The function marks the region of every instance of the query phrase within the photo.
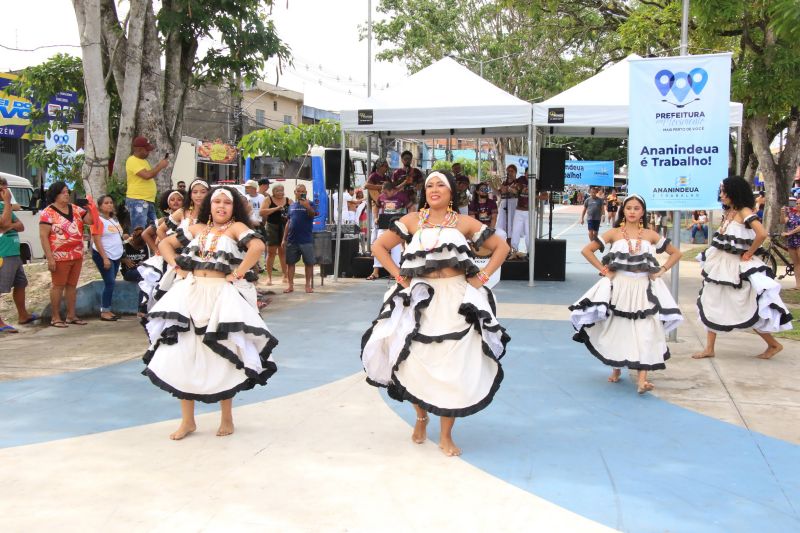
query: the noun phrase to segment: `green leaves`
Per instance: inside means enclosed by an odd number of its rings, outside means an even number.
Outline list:
[[[43,170],[56,180],[64,181],[81,194],[84,192],[81,176],[81,171],[84,161],[84,154],[75,152],[70,145],[57,145],[53,150],[48,150],[42,142],[33,145],[26,157],[28,163],[31,167]]]
[[[323,120],[316,124],[286,125],[278,129],[265,129],[252,132],[244,136],[238,145],[244,157],[271,156],[286,162],[306,154],[312,145],[329,146],[337,144],[340,140],[341,132],[340,123]]]

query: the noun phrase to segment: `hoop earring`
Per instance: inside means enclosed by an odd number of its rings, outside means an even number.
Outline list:
[[[452,213],[453,211],[453,201],[452,198],[448,205],[447,211],[449,212],[447,213]]]
[[[639,229],[642,229],[643,227],[643,223],[641,219],[640,218],[638,225]]]
[[[624,228],[626,224],[625,220],[622,220],[620,223],[620,227]]]

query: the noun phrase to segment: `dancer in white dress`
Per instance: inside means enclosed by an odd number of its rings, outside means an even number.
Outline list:
[[[439,446],[450,457],[462,452],[453,442],[452,433],[455,418],[470,415],[484,408],[490,403],[502,380],[503,373],[499,360],[504,354],[509,337],[497,320],[494,296],[485,284],[493,272],[499,269],[509,251],[509,246],[490,229],[473,218],[455,213],[452,202],[455,185],[453,178],[436,171],[427,177],[419,211],[408,214],[397,220],[373,244],[373,254],[398,283],[387,292],[378,317],[362,338],[362,361],[370,384],[387,388],[390,396],[398,401],[409,400],[418,414],[411,440],[417,443],[425,442],[428,412],[441,417],[441,438]],[[493,251],[486,269],[480,271],[473,262],[474,250],[483,246]],[[390,250],[404,241],[408,242],[399,267],[392,259]]]
[[[147,329],[150,346],[143,359],[147,366],[143,372],[156,385],[181,400],[182,423],[170,438],[179,440],[195,430],[194,400],[209,403],[220,402],[222,415],[217,435],[224,436],[233,433],[232,398],[237,392],[265,384],[277,368],[270,355],[277,342],[267,329],[257,310],[251,281],[255,279],[250,271],[264,251],[264,244],[247,223],[248,217],[243,198],[232,188],[218,187],[204,202],[198,214],[207,224],[194,224],[161,241],[159,248],[164,259],[175,270],[177,278],[169,290],[154,306],[148,315]]]
[[[647,379],[647,371],[666,368],[665,362],[670,356],[664,334],[676,328],[683,319],[677,304],[660,277],[681,258],[681,252],[656,232],[646,227],[647,216],[645,201],[637,195],[630,195],[623,202],[613,228],[584,247],[582,254],[604,276],[570,308],[572,324],[576,331],[574,340],[584,343],[591,353],[605,364],[614,367],[607,381],[619,382],[622,366],[638,371],[637,389],[640,394],[655,388]],[[666,251],[670,256],[660,268],[654,254]],[[598,250],[606,252],[601,262],[594,254]]]
[[[709,247],[697,257],[702,263],[703,282],[697,301],[697,307],[700,319],[707,329],[707,342],[705,348],[691,357],[698,359],[714,357],[717,333],[752,328],[767,344],[765,351],[756,357],[763,359],[770,359],[784,348],[770,333],[792,329],[792,315],[780,297],[780,284],[773,279],[775,275],[757,256],[767,233],[754,211],[755,201],[752,191],[746,181],[739,177],[730,177],[723,180],[720,190],[720,199],[727,212],[718,231],[714,233]]]

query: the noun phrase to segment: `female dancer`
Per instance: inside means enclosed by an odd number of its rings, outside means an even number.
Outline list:
[[[174,223],[167,224],[170,215],[180,210],[184,201],[184,194],[180,191],[174,190],[163,193],[160,202],[160,208],[166,215],[157,221],[158,230],[151,225],[143,231],[142,236],[154,255],[144,261],[137,269],[141,278],[138,284],[140,291],[140,302],[138,315],[144,320],[144,316],[153,306],[166,289],[162,288],[159,292],[159,285],[167,270],[167,265],[162,257],[158,253],[158,245],[159,241],[175,232],[176,227]]]
[[[176,270],[178,279],[148,314],[147,329],[151,346],[143,358],[147,366],[143,372],[153,383],[181,400],[182,423],[170,438],[178,441],[195,430],[194,400],[208,403],[221,402],[221,422],[217,436],[233,434],[232,399],[237,392],[265,384],[277,368],[270,355],[277,342],[265,326],[253,301],[241,295],[251,291],[252,284],[244,278],[255,279],[250,270],[257,262],[264,250],[264,244],[249,226],[245,201],[235,190],[228,187],[218,187],[203,203],[197,215],[208,224],[194,224],[161,241],[159,249],[166,262]],[[175,251],[183,248],[179,256]]]
[[[276,254],[279,260],[284,283],[288,283],[285,249],[281,245],[288,217],[288,209],[292,202],[285,194],[284,185],[276,184],[272,190],[272,195],[268,195],[260,210],[260,215],[266,222],[267,246],[266,270],[268,279],[267,285],[272,285],[272,275]]]
[[[508,245],[491,230],[476,220],[453,211],[452,201],[455,184],[453,178],[435,171],[427,177],[419,210],[392,222],[389,231],[382,234],[373,244],[373,254],[399,284],[388,291],[378,317],[362,338],[362,361],[371,385],[387,387],[391,397],[399,401],[410,400],[418,414],[411,439],[416,443],[425,442],[428,412],[441,417],[441,449],[448,456],[460,455],[461,451],[453,442],[452,433],[455,418],[478,412],[490,403],[504,376],[499,360],[504,355],[509,336],[495,318],[495,302],[492,292],[484,286],[491,274],[501,266],[509,250]],[[482,272],[474,265],[472,249],[483,246],[492,250],[491,260]],[[400,267],[391,259],[390,250],[405,240],[407,244]]]
[[[165,224],[159,226],[159,238],[163,239],[166,235],[168,229],[175,231],[180,227],[185,228],[198,222],[197,215],[202,204],[209,191],[209,187],[208,183],[200,179],[194,179],[190,185],[189,190],[189,194],[185,197],[182,209],[172,212],[169,217],[165,220]]]
[[[683,319],[677,304],[660,277],[680,259],[681,252],[655,231],[647,228],[647,216],[645,201],[639,195],[630,195],[624,201],[612,229],[597,237],[583,248],[582,253],[589,263],[599,270],[602,278],[574,304],[570,306],[572,323],[577,332],[573,339],[586,345],[590,352],[605,364],[614,367],[607,381],[619,382],[622,367],[638,370],[637,388],[640,395],[655,388],[647,379],[647,370],[665,369],[665,362],[670,356],[664,334],[675,329]],[[660,268],[653,254],[666,251],[670,256]],[[597,250],[604,251],[608,249],[601,262],[594,256]]]
[[[756,357],[768,360],[782,350],[782,346],[770,333],[792,329],[792,316],[779,296],[780,286],[773,278],[774,274],[756,255],[767,234],[754,211],[755,201],[751,188],[744,179],[739,177],[730,177],[723,180],[720,190],[720,199],[727,212],[720,227],[713,236],[709,247],[697,257],[701,261],[703,280],[697,303],[700,318],[707,329],[707,343],[705,349],[693,355],[695,359],[713,357],[717,333],[753,327],[767,344],[766,350]]]

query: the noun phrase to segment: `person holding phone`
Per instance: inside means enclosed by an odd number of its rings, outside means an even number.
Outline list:
[[[138,136],[133,139],[132,146],[132,153],[126,161],[126,174],[127,186],[125,204],[130,216],[129,227],[134,228],[140,226],[145,228],[155,224],[156,217],[155,204],[157,189],[155,178],[163,170],[168,167],[168,152],[152,169],[147,159],[149,155],[155,148],[146,137]]]
[[[297,200],[288,207],[288,220],[284,231],[283,244],[286,254],[288,286],[283,293],[290,293],[294,291],[294,283],[295,265],[302,257],[305,273],[305,289],[306,293],[312,293],[313,267],[316,261],[312,237],[313,221],[316,213],[313,204],[307,197],[306,185],[300,184],[295,187],[295,196]]]

